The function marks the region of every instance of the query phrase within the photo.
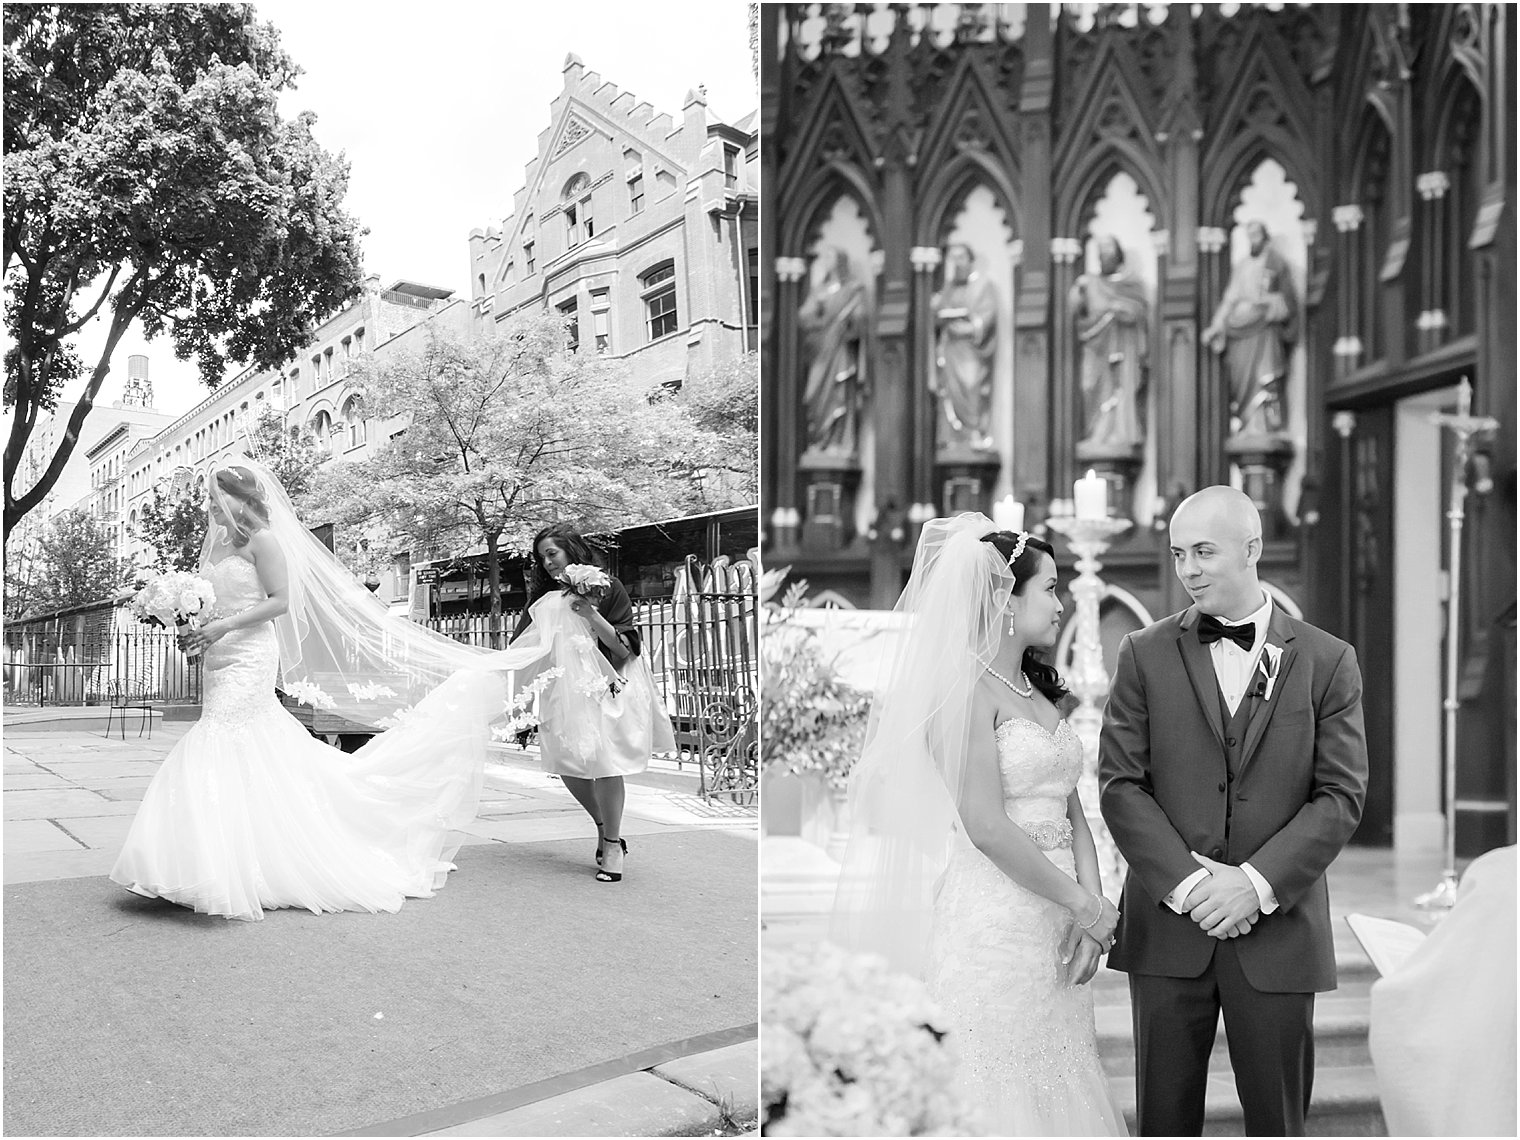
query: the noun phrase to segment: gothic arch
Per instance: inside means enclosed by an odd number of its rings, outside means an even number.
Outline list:
[[[913,191],[922,219],[944,211],[952,199],[935,201],[967,159],[979,164],[1011,213],[1018,198],[1016,187],[1021,178],[1017,149],[1008,140],[1008,110],[988,95],[989,85],[971,55],[967,55],[951,78],[937,114],[926,124],[915,167],[921,176]],[[924,171],[934,172],[923,178]]]
[[[1482,90],[1473,80],[1469,71],[1453,60],[1449,62],[1437,89],[1437,97],[1431,101],[1432,128],[1426,135],[1431,140],[1429,152],[1421,169],[1443,169],[1452,147],[1464,94],[1476,102],[1480,116],[1486,118],[1487,110]]]
[[[781,208],[780,251],[792,254],[815,223],[815,216],[832,180],[843,179],[853,190],[879,239],[882,231],[873,188],[866,174],[874,154],[847,92],[836,77],[831,75],[808,114],[808,126],[779,172],[777,201]]]
[[[843,196],[853,197],[867,221],[879,247],[885,241],[883,223],[873,189],[863,174],[856,166],[837,160],[830,160],[820,165],[817,171],[801,186],[782,216],[779,250],[783,255],[805,256],[809,238],[838,199]]]
[[[980,184],[988,185],[998,200],[1016,236],[1023,232],[1023,221],[1020,201],[1011,181],[988,152],[967,150],[935,173],[922,189],[918,198],[919,207],[915,222],[914,245],[939,247],[947,218],[971,189]]]
[[[1118,51],[1111,40],[1104,43],[1089,66],[1091,74],[1102,77],[1085,99],[1054,154],[1054,196],[1053,233],[1064,236],[1075,234],[1100,188],[1120,169],[1130,173],[1150,202],[1154,214],[1159,220],[1170,216],[1171,195],[1165,192],[1162,158],[1154,143],[1154,132],[1135,89],[1138,79],[1126,54]],[[1117,126],[1112,114],[1118,112]]]
[[[1276,128],[1263,128],[1254,133],[1242,135],[1221,151],[1218,173],[1206,176],[1201,202],[1200,223],[1230,229],[1234,225],[1233,210],[1237,199],[1258,165],[1269,158],[1282,166],[1288,178],[1297,187],[1299,199],[1305,203],[1305,218],[1322,219],[1327,213],[1318,179],[1308,175],[1310,164],[1296,157],[1302,148],[1287,132]]]
[[[1068,185],[1074,192],[1059,194],[1053,232],[1059,235],[1083,238],[1082,227],[1114,176],[1121,172],[1130,174],[1148,201],[1152,215],[1160,227],[1171,214],[1171,199],[1162,189],[1163,184],[1150,160],[1152,156],[1121,140],[1112,139],[1086,155],[1071,173]]]

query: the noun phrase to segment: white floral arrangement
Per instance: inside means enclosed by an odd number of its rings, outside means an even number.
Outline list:
[[[953,1090],[957,1058],[944,1018],[919,981],[892,971],[880,956],[851,954],[827,942],[805,948],[763,955],[761,1069],[764,1134],[770,1136],[947,1136],[972,1134],[973,1122]]]
[[[316,684],[308,681],[298,681],[284,684],[280,686],[286,694],[305,704],[317,709],[331,709],[337,705],[333,697]]]
[[[594,597],[609,590],[611,586],[611,579],[604,571],[593,565],[576,563],[568,565],[556,579],[571,592],[584,597]]]
[[[550,684],[563,675],[563,668],[553,667],[542,671],[526,686],[515,694],[505,707],[508,720],[506,725],[493,728],[492,733],[494,739],[504,741],[538,726],[537,703],[538,699]]]
[[[197,574],[175,570],[161,573],[147,582],[133,598],[130,607],[135,616],[145,623],[166,628],[199,629],[215,604],[215,592],[211,583]],[[189,651],[187,655],[196,657],[197,651]]]

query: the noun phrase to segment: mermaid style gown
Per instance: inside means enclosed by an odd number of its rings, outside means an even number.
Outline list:
[[[395,912],[407,897],[429,897],[442,886],[463,837],[459,832],[477,813],[492,719],[503,707],[507,685],[501,673],[459,671],[422,699],[400,723],[350,756],[315,739],[281,706],[274,693],[279,664],[274,626],[268,622],[229,633],[208,648],[203,665],[203,715],[169,754],[149,785],[110,879],[141,894],[160,897],[204,913],[258,921],[266,908],[301,907],[317,913],[351,910]],[[219,616],[233,616],[266,599],[254,566],[242,557],[229,556],[202,570],[214,587]]]
[[[1127,1135],[1127,1131],[1100,1064],[1096,1044],[1091,985],[1068,986],[1060,957],[1073,918],[1066,909],[1014,883],[962,837],[950,860],[935,901],[927,974],[930,990],[950,1022],[961,1061],[958,1091],[980,1119],[981,1134],[1022,1136]],[[1076,877],[1066,802],[1080,775],[1083,748],[1073,729],[1063,720],[1053,735],[1034,722],[1015,717],[999,724],[996,733],[1006,812],[1066,874]]]

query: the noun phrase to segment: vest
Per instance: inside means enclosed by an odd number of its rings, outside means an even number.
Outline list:
[[[1222,692],[1218,694],[1225,741],[1224,756],[1226,763],[1226,785],[1219,790],[1226,792],[1224,829],[1226,852],[1229,844],[1232,807],[1235,797],[1234,782],[1239,779],[1248,728],[1253,708],[1254,699],[1248,691],[1241,699],[1235,713],[1231,714]]]

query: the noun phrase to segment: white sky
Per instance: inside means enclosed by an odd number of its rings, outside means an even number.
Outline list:
[[[371,232],[362,240],[366,271],[379,274],[386,286],[399,277],[469,293],[468,233],[471,229],[501,224],[523,179],[524,167],[537,153],[537,135],[549,125],[549,103],[562,90],[564,57],[573,51],[589,70],[679,122],[686,91],[705,84],[710,116],[732,123],[759,107],[749,47],[748,6],[743,0],[590,0],[549,5],[481,0],[431,0],[423,5],[353,0],[274,0],[256,3],[258,14],[281,29],[283,47],[306,72],[280,105],[287,118],[306,109],[318,115],[314,133],[324,148],[345,153],[351,165],[347,209]],[[145,344],[134,325],[119,345],[96,405],[120,399],[129,354],[148,355],[156,407],[181,414],[207,395],[193,363],[176,361],[167,335]],[[83,360],[92,367],[104,342],[104,322],[97,318],[77,339]],[[63,402],[77,398],[83,382]]]

